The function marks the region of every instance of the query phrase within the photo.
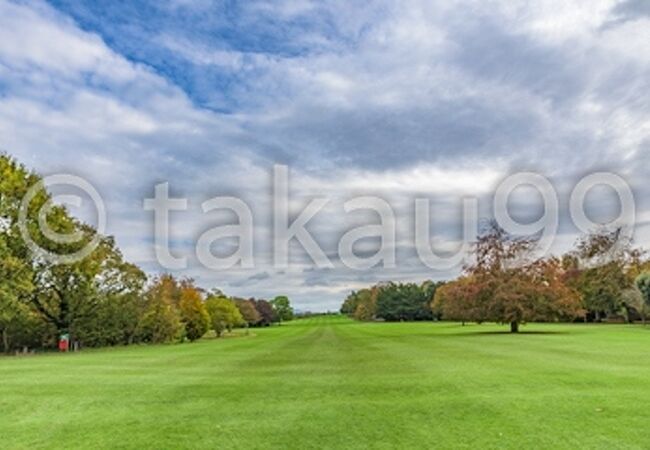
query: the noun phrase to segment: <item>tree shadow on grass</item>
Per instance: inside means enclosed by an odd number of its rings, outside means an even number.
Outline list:
[[[517,333],[513,333],[507,330],[492,330],[488,331],[472,331],[460,332],[444,333],[437,336],[455,336],[453,337],[463,336],[467,337],[484,335],[488,336],[492,335],[497,336],[501,335],[506,336],[523,336],[527,335],[536,336],[543,336],[564,335],[571,334],[567,331],[552,331],[530,330],[521,330]]]

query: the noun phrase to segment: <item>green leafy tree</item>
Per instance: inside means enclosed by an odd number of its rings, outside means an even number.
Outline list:
[[[643,272],[635,279],[635,283],[636,287],[641,295],[641,303],[637,304],[643,314],[644,325],[645,323],[646,317],[650,309],[650,272]]]
[[[376,316],[387,321],[403,321],[432,320],[433,314],[430,305],[434,288],[428,285],[420,286],[414,283],[391,283],[381,287],[378,292],[376,306]]]
[[[650,313],[650,306],[644,301],[644,296],[640,290],[635,287],[633,287],[623,291],[621,295],[621,300],[622,308],[621,312],[624,316],[627,323],[631,323],[640,318],[645,326],[647,318]]]
[[[291,305],[289,298],[285,296],[278,296],[270,302],[276,314],[280,321],[289,321],[293,320],[294,316],[294,311]]]
[[[217,337],[221,337],[224,331],[232,331],[233,328],[243,326],[245,322],[240,311],[234,301],[224,296],[210,296],[206,301],[206,308],[209,314],[212,328],[216,332]]]
[[[603,228],[581,237],[576,244],[576,249],[564,262],[572,271],[572,275],[569,279],[569,284],[579,291],[590,317],[599,322],[608,316],[617,314],[623,306],[621,300],[623,291],[632,287],[634,283],[633,275],[635,267],[639,266],[641,252],[633,248],[630,239],[625,236],[621,228],[611,229]]]
[[[27,297],[33,289],[31,282],[31,275],[30,268],[21,260],[12,255],[9,247],[6,241],[7,236],[0,232],[0,328],[2,339],[2,346],[5,353],[8,353],[11,349],[12,334],[16,332],[15,327],[19,322],[23,322],[26,317],[30,312],[26,305],[20,301]]]
[[[358,306],[359,302],[359,294],[357,291],[353,291],[347,296],[342,305],[340,309],[341,314],[350,315],[348,316],[353,316]]]
[[[634,283],[643,296],[644,302],[650,305],[650,273],[648,272],[641,273],[636,279]]]
[[[122,270],[132,266],[125,263],[111,238],[102,237],[96,250],[83,260],[72,264],[38,264],[34,272],[33,283],[35,288],[31,296],[30,304],[46,320],[55,326],[59,334],[68,333],[73,341],[81,338],[84,331],[88,331],[97,317],[98,312],[102,310],[103,302],[110,301],[121,295],[126,295],[132,298],[135,294],[139,295],[140,291],[119,293],[114,291],[111,284],[123,275]],[[145,276],[140,272],[138,275],[141,286]],[[96,325],[102,327],[101,322]]]
[[[353,291],[346,297],[341,306],[341,311],[340,309],[341,314],[345,314],[349,316],[354,317],[358,307],[362,300],[362,294],[363,290],[359,291]]]
[[[109,283],[120,277],[121,269],[127,267],[112,238],[98,235],[94,228],[75,219],[63,207],[54,205],[50,194],[43,189],[38,191],[27,206],[23,223],[30,237],[40,249],[59,256],[70,255],[86,247],[94,238],[98,238],[98,245],[92,253],[82,260],[70,264],[52,260],[33,250],[24,240],[20,229],[21,207],[24,199],[29,190],[40,182],[42,178],[4,154],[0,158],[0,218],[2,238],[6,244],[6,250],[10,257],[7,261],[22,268],[20,272],[23,280],[28,277],[29,281],[20,281],[22,285],[30,284],[28,290],[13,290],[20,293],[19,300],[55,328],[57,334],[69,333],[74,341],[84,332],[98,333],[97,329],[91,330],[93,322],[97,324],[97,312],[110,289]],[[44,233],[43,222],[53,233],[75,237],[74,242],[50,240]]]
[[[144,291],[144,286],[147,279],[145,274],[135,265],[125,262],[117,249],[113,249],[103,262],[104,266],[102,278],[95,286],[97,298],[93,310],[75,324],[76,335],[85,346],[127,345],[135,342],[138,325],[144,314],[147,306]]]

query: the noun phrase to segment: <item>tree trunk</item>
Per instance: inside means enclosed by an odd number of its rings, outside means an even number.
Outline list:
[[[9,353],[9,343],[8,332],[6,328],[3,328],[2,333],[2,340],[4,353]]]
[[[511,333],[518,333],[519,331],[519,323],[516,321],[512,321],[510,324],[510,329]]]

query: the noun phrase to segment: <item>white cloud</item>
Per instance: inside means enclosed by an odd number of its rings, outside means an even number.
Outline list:
[[[32,8],[6,1],[0,4],[0,57],[15,70],[31,70],[34,66],[53,71],[63,76],[77,76],[81,73],[92,72],[122,82],[132,80],[138,71],[123,59],[111,52],[99,38],[79,30],[74,24],[40,3],[32,3]]]
[[[536,170],[560,182],[564,197],[583,172],[596,168],[622,172],[645,194],[643,168],[648,164],[650,54],[647,17],[611,24],[612,1],[566,2],[543,0],[532,2],[410,2],[408,7],[390,2],[373,2],[361,7],[334,0],[325,2],[294,1],[250,3],[245,9],[245,21],[253,28],[264,15],[290,22],[296,19],[304,28],[287,30],[287,39],[307,50],[291,54],[268,54],[234,49],[156,29],[155,43],[178,54],[195,72],[215,68],[237,76],[236,86],[203,86],[214,90],[229,89],[237,107],[229,116],[197,107],[185,91],[147,65],[132,62],[113,50],[96,34],[81,30],[73,21],[42,3],[0,3],[0,146],[43,173],[65,170],[88,176],[108,199],[110,228],[129,257],[153,270],[150,216],[141,210],[142,199],[152,194],[154,182],[170,180],[174,194],[191,196],[191,211],[177,215],[176,250],[191,251],[191,242],[216,219],[199,213],[200,201],[219,194],[239,194],[254,207],[260,256],[265,264],[269,261],[271,167],[276,162],[291,164],[293,205],[300,206],[313,195],[329,195],[334,202],[313,226],[327,249],[356,219],[345,216],[341,204],[353,193],[383,195],[396,203],[401,231],[411,228],[408,215],[414,193],[439,197],[441,235],[434,238],[436,245],[450,250],[456,243],[458,197],[477,194],[487,210],[491,190],[506,173],[515,169]],[[219,284],[239,295],[272,295],[279,286],[306,305],[333,306],[346,290],[390,277],[408,280],[454,276],[450,273],[431,274],[415,261],[407,239],[401,237],[399,250],[406,253],[398,270],[357,273],[341,269],[303,272],[310,264],[301,256],[295,269],[281,275],[264,265],[253,272],[209,273],[193,265],[187,272],[207,285]],[[173,6],[179,15],[188,7],[209,13],[209,5],[201,1],[182,1]],[[559,249],[575,239],[570,230],[560,235]],[[254,277],[268,271],[270,278]]]

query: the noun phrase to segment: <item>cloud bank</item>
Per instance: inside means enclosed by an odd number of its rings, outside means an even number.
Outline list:
[[[107,200],[110,233],[115,235],[126,256],[153,273],[161,270],[154,259],[151,214],[142,209],[143,199],[152,196],[155,182],[169,181],[173,195],[190,197],[190,210],[173,218],[173,251],[191,258],[190,268],[182,272],[206,287],[218,286],[231,294],[265,296],[287,293],[301,309],[335,309],[348,290],[380,280],[445,279],[458,271],[433,272],[418,262],[411,244],[413,200],[416,196],[432,199],[435,246],[451,248],[460,237],[460,199],[469,195],[479,197],[482,215],[488,216],[492,193],[500,180],[517,170],[535,171],[554,181],[565,209],[570,190],[585,173],[610,170],[624,177],[635,191],[638,211],[637,244],[649,245],[650,192],[645,181],[650,160],[650,12],[645,1],[440,1],[368,2],[360,6],[337,0],[320,1],[298,0],[229,2],[194,0],[167,2],[16,2],[0,1],[0,147],[43,174],[65,172],[85,176]],[[316,269],[296,247],[290,270],[276,271],[270,265],[272,165],[285,164],[291,168],[292,207],[298,212],[312,197],[325,195],[333,201],[309,226],[328,255],[334,255],[339,236],[366,218],[344,212],[342,203],[354,195],[378,195],[392,201],[398,217],[398,268],[351,271],[335,264],[334,269]],[[258,265],[254,270],[209,271],[196,264],[193,245],[203,230],[232,219],[201,213],[200,202],[217,195],[237,195],[253,206]],[[523,192],[512,198],[512,215],[533,221],[541,206],[535,194]],[[587,201],[594,218],[605,220],[618,208],[610,193],[597,191]],[[576,233],[563,213],[557,249],[571,245]]]

